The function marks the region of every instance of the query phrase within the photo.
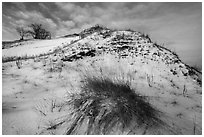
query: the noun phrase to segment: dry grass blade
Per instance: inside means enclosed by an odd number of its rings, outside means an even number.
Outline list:
[[[70,128],[67,129],[66,134],[77,134],[75,131],[79,128],[82,123],[84,119],[88,119],[87,125],[87,129],[86,134],[113,134],[118,131],[123,132],[133,130],[131,129],[139,126],[149,128],[147,127],[155,128],[162,124],[162,121],[158,118],[161,113],[154,108],[147,102],[145,97],[138,94],[129,86],[129,82],[122,81],[120,80],[116,80],[110,79],[106,77],[86,76],[83,81],[82,91],[80,94],[73,96],[70,102],[74,108],[75,119]]]

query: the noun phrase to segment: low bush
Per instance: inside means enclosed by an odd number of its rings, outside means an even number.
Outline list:
[[[130,87],[130,82],[125,80],[113,79],[107,77],[101,76],[93,76],[87,75],[83,78],[82,82],[81,93],[72,95],[72,99],[68,102],[73,105],[74,110],[72,114],[74,118],[67,130],[66,129],[66,134],[77,134],[77,130],[86,128],[79,126],[85,124],[83,123],[87,123],[86,134],[114,134],[120,132],[119,134],[127,133],[127,132],[132,132],[138,128],[146,127],[145,129],[152,127],[156,128],[163,123],[159,118],[160,112],[153,107],[147,102],[146,98],[138,93]]]

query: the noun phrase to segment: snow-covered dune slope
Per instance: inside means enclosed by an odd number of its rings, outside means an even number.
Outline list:
[[[140,82],[143,83],[139,76],[143,77],[147,85],[149,81],[146,79],[151,79],[154,88],[158,88],[162,93],[167,94],[164,92],[171,92],[166,97],[173,98],[177,95],[183,95],[185,91],[188,91],[188,94],[194,96],[200,96],[197,100],[201,106],[201,96],[202,95],[196,95],[201,93],[201,73],[185,64],[181,61],[176,53],[172,52],[169,50],[154,43],[152,43],[149,37],[145,36],[138,32],[130,31],[121,31],[101,30],[103,31],[92,33],[94,34],[90,35],[82,40],[75,43],[67,49],[65,51],[68,61],[87,58],[82,56],[92,50],[92,55],[104,55],[109,54],[113,55],[112,61],[108,56],[109,62],[109,66],[113,66],[117,64],[117,60],[113,63],[114,58],[118,58],[118,62],[124,62],[120,64],[124,70],[131,74],[135,74],[132,72],[137,72],[135,77],[133,76],[136,79],[138,79],[137,83],[141,86]],[[91,62],[100,62],[99,59],[94,60],[90,58]],[[153,93],[143,91],[144,94],[151,94]],[[142,86],[140,90],[144,90],[146,86]],[[192,111],[192,115],[188,118],[193,117],[194,111]],[[105,64],[102,62],[97,65]],[[184,96],[179,100],[183,100]],[[152,86],[150,82],[149,87]],[[114,66],[113,69],[117,69]],[[86,64],[91,64],[90,62]],[[183,105],[185,106],[185,102]]]
[[[27,56],[37,56],[41,54],[45,54],[46,53],[51,52],[56,48],[61,47],[61,48],[65,45],[70,44],[71,41],[74,41],[78,39],[78,37],[72,37],[70,38],[62,38],[47,40],[34,40],[22,42],[16,43],[12,45],[11,44],[12,48],[4,49],[3,49],[2,53],[3,57],[12,57],[16,56],[18,57]]]
[[[135,31],[115,31],[101,28],[97,31],[94,27],[89,30],[84,31],[85,35],[83,38],[63,48],[58,52],[52,55],[48,55],[28,60],[23,60],[19,70],[14,62],[3,63],[3,134],[66,134],[66,130],[71,127],[71,123],[75,121],[70,104],[66,102],[69,98],[70,93],[73,95],[80,93],[84,75],[103,76],[114,80],[121,79],[129,82],[129,84],[134,91],[147,98],[149,103],[162,114],[157,116],[168,126],[158,127],[153,125],[139,126],[134,129],[124,129],[127,131],[122,131],[109,127],[114,131],[112,134],[147,134],[202,134],[202,84],[201,73],[194,69],[183,63],[175,53],[152,42],[149,37]],[[88,127],[87,124],[89,116],[76,125],[77,126],[72,134],[87,134]],[[30,124],[26,124],[21,121],[30,121]],[[16,118],[16,116],[23,116],[23,118]],[[34,117],[32,120],[30,116]]]
[[[73,64],[78,63],[76,66],[72,67],[77,69],[82,68],[95,68],[90,72],[94,74],[98,70],[99,72],[105,68],[104,73],[110,73],[109,77],[118,77],[121,73],[125,74],[128,79],[132,79],[131,83],[134,88],[143,95],[149,97],[151,101],[149,101],[160,110],[170,117],[169,121],[173,121],[172,125],[180,131],[178,134],[200,134],[202,129],[202,121],[201,123],[202,115],[201,111],[202,103],[202,89],[201,85],[202,81],[202,74],[198,71],[183,63],[179,58],[177,54],[166,48],[152,42],[150,38],[138,32],[132,31],[114,31],[106,29],[103,29],[87,35],[86,37],[63,49],[62,52],[54,56],[55,59],[57,55],[65,63]],[[164,132],[161,134],[169,134],[168,132]]]
[[[149,37],[144,35],[139,32],[131,31],[121,31],[101,30],[103,31],[92,33],[94,34],[90,35],[63,49],[63,54],[64,60],[72,61],[73,60],[82,59],[89,54],[93,54],[97,55],[106,53],[115,55],[122,59],[127,57],[131,57],[134,61],[142,63],[142,66],[149,63],[158,65],[165,66],[164,70],[168,70],[174,75],[180,74],[184,76],[190,76],[199,83],[201,79],[201,73],[193,68],[185,64],[181,61],[176,53],[170,50],[155,43],[153,43]],[[152,69],[152,65],[147,65],[147,69],[148,68]]]

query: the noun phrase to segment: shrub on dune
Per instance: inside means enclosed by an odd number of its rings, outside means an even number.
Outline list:
[[[77,130],[85,129],[85,134],[125,134],[133,132],[137,128],[143,127],[146,129],[149,127],[155,127],[163,122],[158,118],[160,112],[154,108],[147,102],[145,97],[135,92],[130,86],[128,81],[120,80],[115,79],[115,80],[111,79],[107,77],[99,76],[100,77],[94,76],[85,76],[85,77],[82,83],[82,89],[81,93],[73,96],[70,102],[73,106],[74,110],[73,115],[74,113],[74,120],[69,127],[66,132],[66,134],[77,134]],[[83,123],[87,123],[85,127],[82,127]]]

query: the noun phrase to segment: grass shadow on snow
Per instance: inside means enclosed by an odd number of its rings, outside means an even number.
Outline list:
[[[82,84],[82,89],[81,93],[73,95],[70,102],[73,106],[74,110],[73,115],[74,115],[74,119],[69,127],[66,131],[66,134],[77,134],[77,130],[83,129],[85,134],[138,134],[134,133],[135,129],[141,128],[144,129],[140,134],[145,134],[149,128],[157,128],[165,123],[159,119],[160,112],[153,107],[147,101],[145,97],[139,94],[134,90],[130,87],[130,83],[126,80],[113,79],[103,76],[97,76],[85,75]],[[82,127],[84,122],[86,126]]]

